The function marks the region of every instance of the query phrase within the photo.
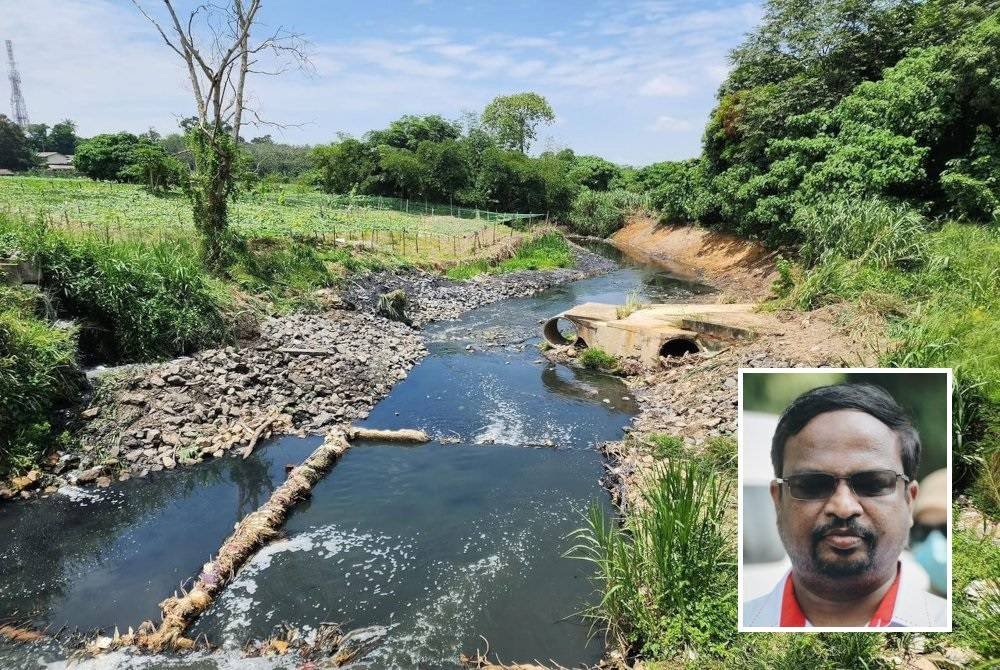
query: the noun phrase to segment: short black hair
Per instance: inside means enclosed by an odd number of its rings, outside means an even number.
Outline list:
[[[784,452],[787,440],[797,434],[816,416],[828,412],[847,409],[864,412],[874,417],[896,432],[900,439],[903,473],[911,479],[915,479],[921,451],[920,437],[908,414],[884,388],[869,383],[844,383],[815,388],[797,397],[782,413],[772,440],[771,458],[776,478],[782,476]]]

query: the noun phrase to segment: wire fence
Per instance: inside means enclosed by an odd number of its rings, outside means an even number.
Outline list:
[[[264,227],[240,214],[232,215],[232,225],[253,237],[286,236],[296,241],[334,248],[344,247],[353,249],[387,251],[403,256],[463,257],[511,239],[516,235],[514,223],[529,223],[540,216],[518,215],[513,219],[496,216],[488,218],[483,214],[481,226],[460,233],[435,231],[431,220],[416,226],[398,225],[382,225],[322,215],[314,216],[311,224],[291,226],[276,225],[273,221]],[[120,242],[139,244],[178,242],[190,243],[195,233],[194,225],[180,216],[144,214],[141,220],[132,219],[118,212],[103,211],[100,217],[86,217],[82,210],[75,212],[68,208],[22,209],[3,202],[0,209],[6,217],[18,218],[26,224],[33,222],[44,223],[48,228],[66,232],[76,237],[107,243]],[[427,213],[425,219],[450,215]]]

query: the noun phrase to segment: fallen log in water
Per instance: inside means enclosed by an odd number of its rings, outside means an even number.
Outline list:
[[[283,484],[275,490],[267,502],[242,520],[221,547],[215,559],[206,564],[191,590],[180,596],[175,595],[159,603],[164,621],[156,628],[148,622],[140,627],[138,632],[129,631],[126,635],[116,635],[109,643],[97,641],[87,649],[96,654],[111,648],[135,646],[153,651],[191,649],[195,642],[184,636],[187,627],[210,606],[214,599],[241,567],[267,543],[277,537],[280,528],[296,503],[309,495],[312,488],[341,455],[351,448],[343,432],[338,430],[328,434],[324,442],[300,465],[292,470]]]
[[[430,441],[430,438],[425,431],[414,429],[408,429],[388,430],[352,427],[347,429],[346,434],[349,440],[383,441],[394,442],[402,442],[425,443]]]

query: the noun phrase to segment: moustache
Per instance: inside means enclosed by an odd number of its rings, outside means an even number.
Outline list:
[[[874,532],[861,524],[854,517],[849,519],[832,521],[816,528],[812,532],[812,543],[815,548],[823,538],[835,531],[846,532],[857,536],[870,548],[874,547],[877,538]]]

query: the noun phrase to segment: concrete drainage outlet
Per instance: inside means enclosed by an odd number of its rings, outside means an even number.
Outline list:
[[[663,343],[659,350],[659,357],[680,357],[686,354],[699,352],[700,348],[695,341],[687,338],[673,338]]]
[[[583,347],[587,346],[586,342],[580,337],[574,324],[570,320],[559,317],[555,317],[548,320],[543,327],[543,335],[548,343],[554,346],[564,346],[572,344]]]

